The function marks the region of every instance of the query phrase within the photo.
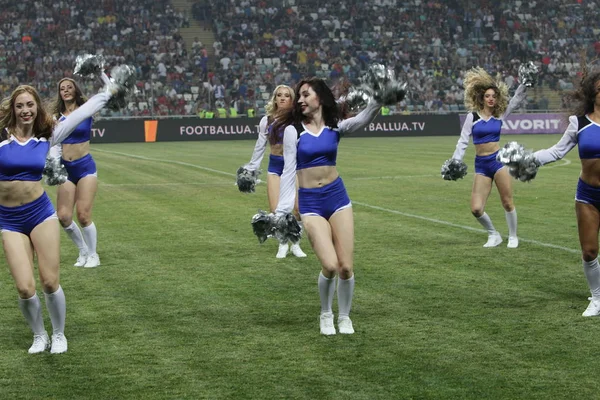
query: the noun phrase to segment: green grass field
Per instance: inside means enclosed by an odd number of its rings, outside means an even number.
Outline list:
[[[68,353],[61,355],[28,355],[32,336],[19,310],[16,292],[2,255],[3,272],[0,276],[1,324],[0,399],[563,399],[598,399],[597,356],[594,350],[600,319],[581,317],[589,295],[581,264],[573,200],[580,167],[576,148],[565,160],[543,167],[531,183],[513,182],[521,243],[519,249],[506,249],[507,226],[495,187],[486,210],[506,240],[499,248],[482,249],[487,237],[469,210],[474,154],[472,144],[465,157],[470,172],[465,179],[453,183],[440,179],[440,165],[452,155],[457,137],[421,138],[349,138],[341,140],[338,167],[354,205],[356,240],[355,268],[356,286],[352,316],[357,334],[321,337],[318,324],[319,302],[316,283],[320,266],[306,239],[301,242],[308,258],[276,260],[277,242],[270,240],[260,246],[249,223],[256,210],[267,208],[266,184],[259,184],[254,195],[241,194],[234,185],[234,172],[250,158],[254,141],[95,145],[92,152],[99,169],[99,190],[94,210],[102,266],[96,269],[74,268],[77,250],[62,232],[61,282],[67,297],[67,323]],[[503,137],[503,142],[516,139],[530,149],[548,148],[559,139],[557,135]],[[47,330],[52,328],[44,307]],[[47,189],[55,201],[55,188]]]

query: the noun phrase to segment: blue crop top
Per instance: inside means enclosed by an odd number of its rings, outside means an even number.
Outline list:
[[[8,138],[0,143],[0,181],[41,181],[47,155],[51,146],[61,143],[81,123],[102,108],[110,98],[110,93],[103,92],[94,96],[63,120],[57,123],[54,128],[50,139],[31,137],[26,142],[20,142],[6,130]]]
[[[49,148],[49,142],[44,138],[39,138],[32,137],[22,144],[11,134],[8,139],[0,142],[0,181],[12,181],[16,180],[23,181],[37,181],[41,180],[46,158]]]
[[[314,167],[323,166],[336,166],[337,153],[340,136],[338,131],[325,126],[317,136],[305,130],[301,132],[298,140],[297,151],[297,170]]]
[[[534,153],[537,160],[543,165],[563,158],[575,145],[579,144],[579,155],[580,159],[589,159],[600,158],[600,125],[592,121],[586,116],[569,116],[569,125],[558,143],[548,149],[540,150]]]
[[[92,124],[94,118],[90,117],[80,123],[75,129],[62,143],[65,144],[75,144],[90,141]],[[62,114],[58,121],[63,121],[66,117]]]
[[[474,144],[480,144],[492,142],[498,142],[500,139],[500,134],[502,126],[502,120],[496,118],[492,116],[487,121],[482,119],[477,113],[473,113],[473,118],[472,135]]]

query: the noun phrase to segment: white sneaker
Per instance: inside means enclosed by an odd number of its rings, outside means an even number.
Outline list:
[[[488,240],[483,246],[484,248],[495,247],[499,245],[503,240],[501,236],[498,232],[491,234],[488,236]]]
[[[355,332],[353,328],[352,322],[350,318],[348,317],[343,317],[338,319],[338,329],[340,334],[354,334]]]
[[[333,313],[324,313],[320,315],[320,333],[323,335],[335,335],[336,331],[334,325],[334,317]]]
[[[290,249],[293,255],[299,258],[303,258],[308,256],[302,251],[302,250],[299,245],[299,243],[295,243],[291,245],[291,249]]]
[[[100,264],[99,256],[97,253],[93,253],[88,256],[86,262],[84,266],[84,268],[94,268],[99,266]]]
[[[28,353],[31,354],[35,354],[43,352],[49,347],[50,341],[50,340],[46,332],[42,334],[38,335],[34,335],[33,339],[33,343],[31,347],[29,348]]]
[[[509,237],[508,240],[507,248],[517,248],[519,244],[519,240],[518,237]]]
[[[86,264],[87,258],[87,253],[84,253],[80,252],[76,262],[74,265],[76,267],[82,267]]]
[[[598,316],[600,315],[600,299],[596,299],[592,298],[588,306],[584,312],[581,315],[585,317]]]
[[[281,259],[286,257],[289,250],[289,245],[287,244],[280,244],[279,247],[278,252],[276,256],[276,258]]]
[[[57,354],[64,353],[67,351],[67,340],[63,333],[57,333],[52,335],[52,341],[51,348],[50,352],[53,354]]]

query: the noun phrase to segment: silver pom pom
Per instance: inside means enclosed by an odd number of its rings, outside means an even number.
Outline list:
[[[113,67],[111,71],[110,82],[102,89],[113,94],[107,104],[107,108],[116,111],[127,107],[128,103],[128,97],[135,92],[135,86],[137,79],[137,74],[135,68],[129,65],[121,65]]]
[[[267,213],[261,210],[252,217],[251,225],[254,233],[258,238],[260,243],[263,243],[268,237],[274,237],[281,243],[286,243],[289,241],[296,244],[301,238],[303,229],[299,222],[295,218],[292,214],[281,214]]]
[[[254,171],[248,170],[241,166],[237,171],[236,175],[237,175],[236,183],[240,192],[249,193],[255,193],[255,186],[257,182],[257,178],[260,174],[262,172],[258,170]]]
[[[60,157],[53,157],[48,155],[46,159],[45,165],[43,171],[43,175],[45,179],[45,184],[52,186],[60,185],[66,182],[68,177],[68,174],[62,162]]]
[[[537,66],[530,60],[527,64],[521,64],[518,71],[519,81],[527,87],[533,87],[537,82],[539,70]]]
[[[272,236],[273,227],[272,220],[272,214],[268,214],[264,211],[260,210],[252,218],[251,224],[253,229],[254,234],[258,237],[259,243],[263,243],[267,238]]]
[[[534,155],[532,151],[526,150],[518,143],[513,141],[506,144],[498,153],[496,159],[505,165],[509,167],[509,174],[520,181],[530,181],[535,177],[540,166],[541,165]]]
[[[299,223],[296,219],[293,214],[289,213],[282,215],[275,215],[273,222],[273,235],[277,238],[280,243],[286,243],[289,241],[296,243],[300,241],[302,233],[302,228]]]
[[[337,101],[340,103],[345,103],[350,111],[356,111],[366,106],[370,101],[373,97],[372,91],[368,88],[363,85],[356,87],[351,87],[347,95],[342,97]]]
[[[443,164],[441,168],[441,174],[444,180],[456,180],[464,178],[467,174],[468,167],[463,161],[455,159],[447,159]]]
[[[372,91],[373,97],[379,104],[388,105],[393,105],[403,100],[406,94],[406,84],[398,82],[396,79],[394,70],[390,68],[387,68],[381,64],[375,64],[370,66],[366,76],[361,79],[364,84]]]
[[[93,78],[99,75],[104,69],[105,59],[100,55],[85,54],[83,55],[77,56],[75,65],[74,70],[74,74],[86,78]]]

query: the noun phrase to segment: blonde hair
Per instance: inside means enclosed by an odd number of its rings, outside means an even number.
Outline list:
[[[289,91],[293,106],[295,99],[295,94],[294,90],[290,87],[286,85],[278,85],[274,90],[270,99],[266,105],[265,104],[265,109],[267,117],[274,118],[278,112],[278,108],[276,100],[277,91],[280,89],[286,89]]]
[[[4,140],[6,134],[5,129],[11,130],[15,128],[17,121],[17,117],[14,110],[15,101],[18,96],[24,93],[30,94],[33,98],[37,106],[37,114],[33,126],[33,133],[36,138],[43,138],[50,139],[55,123],[53,119],[43,106],[38,93],[32,86],[26,85],[21,85],[14,89],[9,97],[4,98],[0,104],[0,135]]]
[[[502,115],[508,106],[508,86],[501,80],[499,76],[495,79],[482,68],[476,67],[468,71],[465,76],[464,83],[464,103],[467,110],[472,111],[478,111],[483,110],[484,106],[483,98],[485,93],[488,89],[493,89],[496,94],[496,104],[492,112],[493,117],[498,117]]]

